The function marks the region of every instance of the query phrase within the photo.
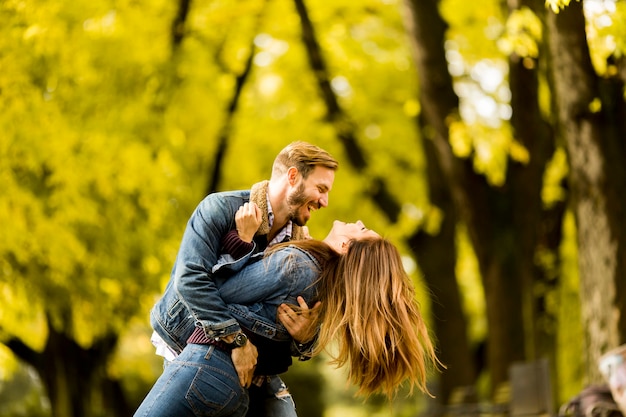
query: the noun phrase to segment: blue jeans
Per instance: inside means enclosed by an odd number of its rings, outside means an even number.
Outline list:
[[[249,391],[241,387],[229,353],[224,352],[212,346],[192,344],[186,346],[182,353],[172,361],[164,360],[164,370],[134,415],[134,417],[215,417],[228,416],[237,417],[241,416],[252,417],[297,417],[294,402],[285,385],[279,376],[266,376],[261,386],[252,386]]]
[[[224,416],[241,417],[245,416],[248,409],[249,397],[246,389],[240,386],[238,377],[231,360],[230,354],[217,349],[213,346],[191,344],[186,346],[182,353],[174,360],[168,364],[134,415],[136,417],[219,417]]]
[[[294,401],[285,384],[279,376],[275,375],[265,377],[264,383],[259,387],[253,385],[249,390],[250,404],[246,417],[297,417]]]

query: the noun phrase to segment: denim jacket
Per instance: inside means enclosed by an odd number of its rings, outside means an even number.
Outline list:
[[[234,315],[238,310],[227,305],[216,286],[215,271],[219,256],[222,237],[235,228],[235,214],[240,206],[249,201],[254,201],[263,211],[263,222],[253,241],[254,245],[250,252],[236,262],[227,256],[220,259],[219,264],[231,273],[240,269],[247,263],[263,257],[263,251],[267,245],[266,235],[269,231],[267,201],[267,181],[253,185],[252,190],[233,191],[210,194],[201,201],[188,221],[170,278],[162,297],[153,308],[150,315],[150,321],[153,328],[165,342],[169,346],[179,354],[185,346],[186,341],[197,326],[201,326],[208,337],[217,337],[240,331],[239,316]],[[294,238],[300,238],[304,235],[302,229],[294,225],[292,231]]]
[[[235,214],[239,207],[250,200],[250,190],[210,194],[201,201],[188,221],[170,278],[162,297],[153,308],[150,315],[150,321],[153,328],[171,348],[180,353],[197,324],[202,327],[207,335],[217,337],[223,334],[230,334],[240,330],[240,326],[221,296],[215,284],[212,268],[217,264],[222,237],[229,231],[235,228]],[[256,254],[260,257],[265,246],[265,236],[255,238],[255,244],[251,252],[241,259],[248,260]]]
[[[227,303],[228,309],[246,331],[260,337],[251,338],[258,350],[257,366],[254,372],[259,375],[275,375],[285,372],[292,363],[291,356],[297,356],[301,360],[309,360],[316,339],[304,344],[297,343],[277,320],[277,307],[283,303],[297,305],[296,296],[300,295],[313,304],[317,299],[317,292],[313,284],[319,276],[321,269],[319,262],[314,256],[294,245],[290,245],[268,255],[261,260],[253,255],[241,259],[235,263],[218,263],[215,269],[217,285],[223,300]]]
[[[258,256],[250,254],[234,263],[219,262],[215,269],[216,275],[215,280],[222,298],[227,305],[229,310],[238,321],[242,327],[262,337],[276,341],[292,341],[291,337],[284,327],[277,322],[277,307],[283,303],[297,305],[296,297],[300,295],[310,302],[316,300],[317,293],[313,284],[319,276],[321,268],[318,260],[308,252],[294,245],[290,245],[274,252],[260,260]]]

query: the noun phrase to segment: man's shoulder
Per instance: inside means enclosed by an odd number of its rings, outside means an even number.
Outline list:
[[[243,200],[248,201],[250,197],[250,190],[233,190],[229,191],[224,191],[211,193],[204,197],[203,202],[229,201],[235,201],[237,202]]]
[[[248,190],[239,190],[235,191],[228,191],[211,193],[203,198],[195,209],[194,216],[199,216],[205,218],[208,216],[213,216],[220,213],[229,219],[233,217],[238,208],[245,202],[249,201],[250,191]]]
[[[247,190],[232,190],[216,192],[207,195],[207,198],[212,196],[216,198],[236,198],[249,197],[250,195],[250,189],[245,189]]]

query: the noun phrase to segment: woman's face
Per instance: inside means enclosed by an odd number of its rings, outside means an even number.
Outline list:
[[[380,235],[372,230],[366,228],[364,224],[360,220],[355,223],[346,223],[337,220],[333,222],[333,226],[330,232],[333,237],[341,240],[347,243],[351,240],[358,240],[366,238],[380,238]]]

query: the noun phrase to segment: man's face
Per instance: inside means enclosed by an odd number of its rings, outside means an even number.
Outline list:
[[[299,226],[304,226],[311,216],[312,211],[328,206],[329,197],[328,195],[333,185],[335,173],[333,170],[320,166],[316,166],[305,181],[301,176],[287,197],[287,201],[289,208],[289,219]]]

